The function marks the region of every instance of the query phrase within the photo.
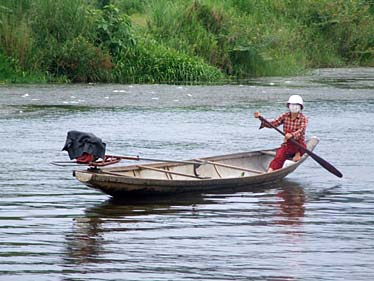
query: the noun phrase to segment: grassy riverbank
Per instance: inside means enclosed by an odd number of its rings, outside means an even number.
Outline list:
[[[256,76],[301,74],[312,67],[374,66],[374,0],[335,1],[319,0],[290,0],[286,1],[248,0],[91,0],[21,0],[7,1],[0,1],[0,83],[41,82],[91,82],[146,83],[214,82],[229,78],[246,78]]]

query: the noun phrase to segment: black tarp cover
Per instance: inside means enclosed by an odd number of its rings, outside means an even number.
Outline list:
[[[102,140],[91,133],[87,133],[73,130],[68,132],[65,144],[62,150],[67,151],[71,160],[77,158],[81,156],[85,153],[90,154],[97,158],[104,158],[105,154],[106,144],[102,142]]]

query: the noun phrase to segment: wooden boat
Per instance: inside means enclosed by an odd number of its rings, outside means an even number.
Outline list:
[[[114,197],[120,197],[134,195],[140,195],[142,196],[160,194],[167,194],[187,192],[215,190],[225,188],[248,187],[248,190],[266,185],[270,185],[280,181],[294,170],[305,161],[308,156],[306,153],[302,156],[301,161],[295,162],[288,160],[288,165],[278,170],[268,173],[266,171],[270,162],[274,157],[276,149],[265,150],[210,157],[185,161],[180,161],[173,163],[167,162],[163,162],[148,164],[121,166],[109,168],[90,168],[85,170],[75,171],[72,173],[78,180],[88,186],[99,190]],[[319,142],[318,138],[312,137],[307,142],[307,148],[312,151]]]

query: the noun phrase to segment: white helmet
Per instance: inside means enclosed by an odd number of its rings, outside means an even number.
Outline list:
[[[301,96],[297,95],[293,95],[291,96],[290,96],[287,103],[287,107],[291,104],[299,104],[301,107],[302,110],[304,107],[303,98],[302,100]]]

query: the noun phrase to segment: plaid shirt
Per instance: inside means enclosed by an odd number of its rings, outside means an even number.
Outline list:
[[[295,120],[291,120],[291,114],[290,112],[286,112],[277,117],[276,119],[270,122],[273,126],[277,127],[283,124],[283,129],[284,133],[291,133],[294,137],[295,140],[298,140],[304,142],[305,140],[305,134],[308,121],[307,117],[303,114],[302,113],[298,113],[297,118],[296,116]],[[261,127],[271,127],[265,124],[267,123],[262,122]]]

